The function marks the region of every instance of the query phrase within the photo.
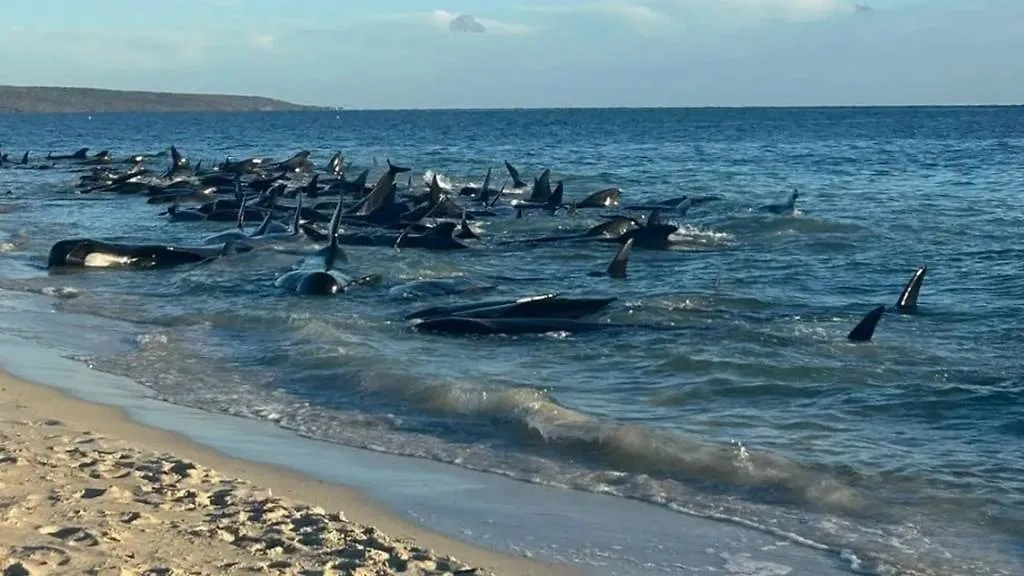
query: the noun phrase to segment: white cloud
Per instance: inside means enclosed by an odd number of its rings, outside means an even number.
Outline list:
[[[646,3],[642,2],[602,1],[582,7],[589,10],[604,13],[640,26],[662,26],[672,24],[673,20],[669,15],[656,10]]]
[[[598,14],[648,31],[669,29],[688,26],[699,26],[711,21],[724,24],[741,24],[774,19],[795,20],[799,21],[820,19],[842,11],[850,11],[854,9],[853,0],[595,0],[571,6],[544,4],[518,5],[518,9],[531,12],[547,14]]]
[[[434,11],[426,17],[429,22],[451,32],[463,32],[503,34],[525,34],[533,31],[530,27],[518,24],[478,17],[467,14],[458,14],[439,9]]]
[[[276,41],[276,36],[269,34],[263,34],[261,35],[255,35],[251,37],[251,44],[257,48],[270,51],[274,49]]]
[[[779,18],[793,20],[812,20],[832,15],[839,12],[852,10],[851,0],[669,0],[675,6],[692,12],[709,11],[728,11],[735,16],[741,18]]]
[[[651,6],[655,2],[647,2],[640,0],[599,0],[593,2],[571,6],[542,4],[517,5],[516,9],[540,14],[561,15],[599,15],[648,31],[670,29],[674,23],[673,18],[667,13]]]

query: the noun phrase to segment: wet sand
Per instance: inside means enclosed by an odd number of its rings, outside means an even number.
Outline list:
[[[180,436],[134,423],[116,409],[67,397],[54,390],[0,373],[0,566],[4,575],[85,573],[108,574],[491,574],[554,575],[579,573],[572,568],[505,555],[460,542],[404,520],[354,490],[308,478],[285,469],[236,459],[197,445]]]

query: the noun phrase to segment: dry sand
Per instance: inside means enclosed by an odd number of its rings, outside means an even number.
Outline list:
[[[277,574],[314,575],[455,574],[546,575],[579,573],[567,567],[550,565],[472,547],[402,520],[351,489],[315,481],[289,471],[234,459],[194,444],[174,434],[137,425],[115,409],[70,398],[50,388],[25,382],[0,373],[0,566],[3,576],[50,574],[176,575],[181,574]]]

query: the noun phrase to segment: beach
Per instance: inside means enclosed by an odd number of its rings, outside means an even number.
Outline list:
[[[57,391],[0,373],[0,558],[3,574],[436,574],[572,574],[570,569],[486,551],[442,536],[401,520],[350,489],[305,478],[288,470],[237,460],[191,443],[177,435],[135,424],[115,409],[67,397]]]
[[[413,525],[480,550],[579,568],[594,576],[670,574],[899,574],[1002,576],[1022,574],[1022,455],[1012,451],[1024,431],[1016,338],[1024,280],[1006,266],[1006,246],[1019,245],[1020,231],[1004,213],[1020,187],[1006,167],[1019,164],[1022,108],[757,110],[346,111],[329,113],[20,115],[7,118],[0,132],[9,160],[0,166],[0,371],[121,412],[132,422],[229,457],[359,493],[343,504],[329,505],[305,492],[288,496],[482,568],[497,566],[399,528]],[[375,280],[325,298],[293,293],[286,279],[320,259],[323,232],[343,195],[346,211],[362,200],[352,181],[387,182],[387,161],[412,169],[393,183],[395,209],[408,210],[436,182],[457,205],[441,222],[471,226],[480,239],[462,238],[470,249],[394,248],[397,229],[346,220],[344,278]],[[418,313],[550,295],[609,302],[587,325],[544,334],[478,336],[427,332],[407,319]],[[54,256],[82,239],[157,247],[210,260],[140,269],[108,269]],[[619,241],[587,235],[612,221],[636,229],[655,211],[672,233],[670,247],[634,247],[626,279],[604,273]],[[526,184],[544,175],[576,208],[555,213],[518,209],[533,196],[529,186],[504,192],[493,205],[462,194],[508,181],[515,169]],[[271,168],[243,177],[244,224],[239,232],[234,186],[217,173],[248,157],[270,166],[309,154],[307,166],[275,184],[277,200],[265,189]],[[171,447],[145,445],[282,494],[277,471],[263,480]],[[867,312],[887,307],[871,342],[850,342],[847,336]],[[900,313],[901,287],[927,268],[916,313]],[[191,163],[186,189],[171,183],[172,146]],[[243,254],[216,249],[224,237],[243,232],[257,248]],[[619,207],[583,207],[583,200],[608,189],[622,192]],[[95,187],[131,173],[139,156],[147,173],[129,186]],[[85,423],[73,428],[114,439],[140,439]],[[275,222],[292,231],[259,236],[260,222]],[[762,210],[785,202],[800,190],[791,214]],[[75,153],[85,147],[88,159],[54,160]],[[343,175],[334,172],[339,149],[345,158]],[[35,420],[74,421],[46,412]]]

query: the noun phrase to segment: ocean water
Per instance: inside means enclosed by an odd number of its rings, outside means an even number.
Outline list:
[[[277,246],[201,266],[155,271],[48,272],[44,264],[49,246],[61,238],[83,237],[193,244],[231,224],[170,222],[140,196],[73,193],[78,172],[0,168],[0,291],[42,294],[58,315],[124,320],[132,330],[55,332],[51,338],[75,357],[99,369],[132,377],[171,402],[274,422],[311,438],[445,462],[528,481],[643,500],[675,511],[737,523],[837,553],[852,574],[1024,574],[1024,351],[1020,326],[1024,316],[1024,208],[1024,108],[894,108],[884,109],[422,111],[313,113],[0,116],[0,144],[15,159],[24,151],[65,153],[84,145],[124,156],[177,146],[196,163],[255,155],[281,158],[308,148],[319,167],[338,149],[356,170],[369,166],[375,179],[385,159],[412,167],[416,186],[434,172],[455,186],[480,182],[489,166],[502,182],[506,158],[528,179],[548,167],[572,199],[611,185],[621,187],[625,204],[689,194],[721,196],[678,219],[684,240],[674,251],[634,251],[628,280],[597,277],[615,250],[609,245],[506,246],[499,242],[586,228],[608,210],[512,219],[508,209],[481,223],[484,240],[477,249],[454,253],[347,247],[352,274],[380,273],[385,282],[328,299],[284,295],[272,282],[317,245]],[[619,297],[604,318],[673,330],[632,329],[593,334],[458,338],[413,333],[400,318],[417,307],[487,298],[549,293]],[[917,315],[886,314],[870,344],[850,344],[844,335],[874,304],[892,305],[911,274],[921,264],[929,267]],[[397,293],[391,288],[416,279],[455,276],[497,288],[485,294],[438,297]],[[759,214],[757,206],[783,200],[794,186],[801,191],[797,215]]]

